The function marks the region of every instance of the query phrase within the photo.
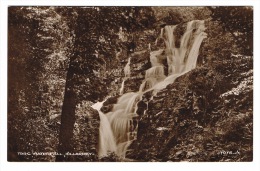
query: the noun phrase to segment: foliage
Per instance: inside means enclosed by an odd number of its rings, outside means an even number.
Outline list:
[[[206,40],[203,43],[203,45],[200,51],[200,57],[203,61],[203,63],[212,67],[216,62],[217,61],[223,61],[230,57],[231,57],[232,54],[236,54],[239,53],[239,49],[235,43],[234,42],[234,38],[230,33],[223,30],[223,29],[217,21],[212,21],[210,20],[206,22],[207,29],[206,31],[208,35]]]
[[[157,23],[163,24],[172,25],[178,24],[182,22],[187,22],[193,20],[204,20],[209,18],[210,16],[210,10],[205,7],[178,7],[175,6],[171,7],[153,7],[157,21]]]
[[[145,10],[149,14],[144,16],[144,11],[142,8],[128,7],[78,7],[75,8],[76,18],[75,26],[73,31],[75,32],[75,39],[73,53],[70,59],[66,80],[64,98],[61,117],[61,124],[59,138],[59,143],[58,152],[60,153],[73,152],[75,148],[73,148],[73,131],[76,119],[75,115],[76,105],[83,100],[95,101],[103,99],[108,94],[107,89],[107,84],[111,84],[101,79],[98,80],[95,73],[103,71],[102,65],[108,66],[107,63],[110,63],[114,56],[116,57],[115,51],[111,49],[117,49],[116,47],[118,39],[117,38],[120,30],[124,29],[128,32],[132,32],[143,28],[143,26],[149,26],[149,24],[147,16],[151,14],[151,10]],[[70,160],[69,157],[57,156],[57,161]],[[142,17],[138,17],[139,14]]]
[[[57,122],[52,122],[51,118],[60,114],[63,96],[64,78],[68,60],[66,56],[70,53],[71,37],[70,32],[61,17],[57,14],[53,8],[41,7],[9,7],[9,37],[9,44],[8,49],[9,55],[8,59],[9,65],[8,85],[9,91],[8,124],[9,136],[8,141],[10,146],[8,150],[12,152],[17,150],[22,151],[38,151],[45,152],[46,150],[55,151],[58,131],[57,126],[59,126]],[[27,158],[31,156],[17,156],[17,152],[12,156],[18,160],[34,160]],[[38,160],[53,160],[53,158],[46,158],[38,156]]]
[[[132,150],[128,155],[136,160],[147,161],[244,161],[252,161],[253,111],[253,89],[250,79],[252,75],[252,58],[247,58],[241,56],[238,58],[228,58],[223,62],[215,64],[215,68],[207,67],[199,67],[180,77],[172,84],[165,89],[159,92],[150,101],[151,97],[147,92],[141,99],[145,102],[139,103],[138,113],[141,118],[139,122],[138,131],[138,140],[131,145]],[[235,91],[240,93],[226,93],[234,90],[232,88],[238,88]],[[147,101],[149,101],[149,106],[141,107]],[[245,84],[246,89],[241,88],[241,83]],[[228,152],[233,154],[225,154]]]
[[[207,15],[208,19],[206,23],[208,38],[204,40],[199,58],[203,62],[196,69],[180,77],[171,85],[157,93],[151,101],[151,95],[146,94],[142,97],[143,101],[140,105],[138,109],[140,117],[138,133],[138,140],[131,145],[132,150],[128,155],[132,158],[143,161],[252,161],[253,151],[252,146],[253,124],[253,76],[253,61],[252,56],[238,55],[244,52],[245,48],[241,46],[241,42],[238,42],[231,32],[225,29],[220,22],[212,19]],[[147,101],[150,103],[146,106],[142,107]],[[240,11],[240,15],[244,14]],[[233,154],[226,154],[228,152]]]
[[[212,12],[211,16],[214,21],[219,21],[223,28],[226,32],[230,32],[235,39],[235,43],[241,47],[241,53],[249,55],[252,55],[253,49],[253,8],[248,6],[244,7],[209,7],[209,8]]]
[[[128,34],[151,27],[153,20],[152,10],[148,8],[134,7],[90,7],[88,8],[76,8],[74,9],[77,14],[76,24],[74,32],[75,32],[74,56],[72,59],[72,65],[75,76],[77,96],[82,100],[87,99],[94,101],[101,99],[108,93],[103,92],[105,91],[110,79],[106,80],[102,79],[102,78],[96,80],[97,76],[95,73],[101,73],[98,77],[104,77],[104,73],[115,63],[113,60],[116,56],[116,51],[112,49],[117,49],[124,44],[119,38],[120,27],[124,34]],[[87,89],[92,91],[84,91]]]
[[[151,100],[151,95],[145,94],[144,101],[138,108],[138,112],[143,114],[147,110],[139,122],[138,141],[133,143],[134,151],[130,151],[128,155],[138,160],[153,161],[229,161],[230,157],[217,154],[220,150],[227,150],[236,147],[245,152],[243,155],[231,157],[231,161],[250,161],[252,154],[252,136],[253,60],[251,56],[237,55],[252,52],[250,45],[252,34],[252,8],[228,7],[216,7],[212,8],[200,7],[36,7],[9,7],[8,30],[8,152],[10,161],[54,161],[56,156],[18,156],[17,151],[38,151],[42,152],[57,151],[59,131],[61,120],[62,107],[66,107],[64,96],[66,90],[71,90],[75,98],[75,124],[73,121],[73,136],[71,145],[74,151],[87,151],[95,155],[72,157],[70,161],[98,161],[96,147],[99,123],[97,112],[90,107],[94,102],[102,100],[109,94],[117,91],[115,84],[116,80],[120,85],[123,76],[121,72],[130,53],[137,51],[132,57],[136,75],[145,74],[144,70],[151,66],[148,62],[148,43],[155,41],[155,36],[159,34],[159,27],[165,24],[172,24],[181,23],[177,30],[179,35],[183,34],[187,21],[195,19],[206,20],[208,38],[204,41],[199,57],[202,61],[199,68],[177,79],[175,83],[158,93],[156,97]],[[99,160],[102,161],[121,161],[112,154]],[[70,73],[72,77],[66,77],[66,73]],[[116,99],[110,99],[113,104]]]

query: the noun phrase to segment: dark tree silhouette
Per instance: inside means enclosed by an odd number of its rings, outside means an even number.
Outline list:
[[[111,49],[117,49],[117,38],[120,27],[124,28],[129,34],[139,30],[152,26],[154,19],[152,21],[152,11],[150,8],[128,7],[96,7],[80,8],[81,7],[73,9],[69,15],[76,15],[76,19],[74,24],[70,24],[73,28],[75,35],[74,47],[67,74],[64,98],[61,117],[61,122],[59,140],[58,153],[65,154],[68,152],[73,152],[73,131],[75,120],[75,113],[76,105],[81,101],[85,99],[94,102],[102,99],[107,95],[106,86],[107,82],[96,79],[96,77],[93,70],[97,70],[104,66],[104,64],[112,62],[110,60],[116,57],[115,52]],[[56,157],[56,161],[71,161],[73,159],[65,155],[60,155]]]

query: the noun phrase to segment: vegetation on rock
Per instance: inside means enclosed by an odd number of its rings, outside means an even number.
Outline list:
[[[182,35],[188,20],[205,20],[208,37],[204,41],[200,50],[197,68],[178,78],[174,83],[169,85],[150,100],[151,93],[145,93],[138,105],[139,122],[137,139],[130,147],[127,157],[135,161],[252,161],[253,151],[253,53],[253,7],[9,7],[8,12],[8,161],[121,161],[114,153],[100,160],[97,155],[99,120],[98,112],[90,107],[96,102],[106,100],[101,110],[104,114],[110,112],[119,97],[119,90],[124,77],[124,67],[131,56],[130,68],[131,76],[125,80],[125,92],[137,92],[145,76],[145,71],[150,68],[149,53],[165,43],[157,41],[161,27],[168,25],[179,24],[176,35]],[[56,152],[62,155],[22,155],[17,152]],[[64,155],[68,153],[88,153],[88,155]]]

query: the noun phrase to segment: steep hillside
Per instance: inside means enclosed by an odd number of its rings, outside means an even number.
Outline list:
[[[251,56],[235,55],[230,55],[226,54],[226,59],[220,58],[215,58],[211,63],[203,62],[195,69],[177,78],[174,83],[161,90],[155,95],[150,91],[143,95],[137,106],[137,113],[139,116],[135,119],[138,124],[137,137],[130,146],[128,151],[125,157],[138,161],[252,161],[253,111],[253,59]],[[125,88],[125,92],[134,92],[138,91],[141,84],[145,77],[145,71],[151,67],[148,50],[133,53],[129,56],[131,59],[130,69],[131,73],[131,77],[127,78],[124,84]],[[120,96],[116,96],[108,99],[103,105],[102,112],[106,113],[110,112]],[[203,61],[203,54],[197,59]]]
[[[18,6],[8,8],[8,161],[164,161],[253,161],[253,7],[248,7],[118,7],[64,7],[43,6],[27,7]]]

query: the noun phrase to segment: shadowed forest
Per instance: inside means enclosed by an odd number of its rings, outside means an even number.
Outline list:
[[[177,162],[184,161],[227,161],[236,162],[253,160],[253,7],[247,7],[143,7],[101,7],[96,7],[10,6],[8,12],[8,161],[80,161],[84,162],[113,161]]]

